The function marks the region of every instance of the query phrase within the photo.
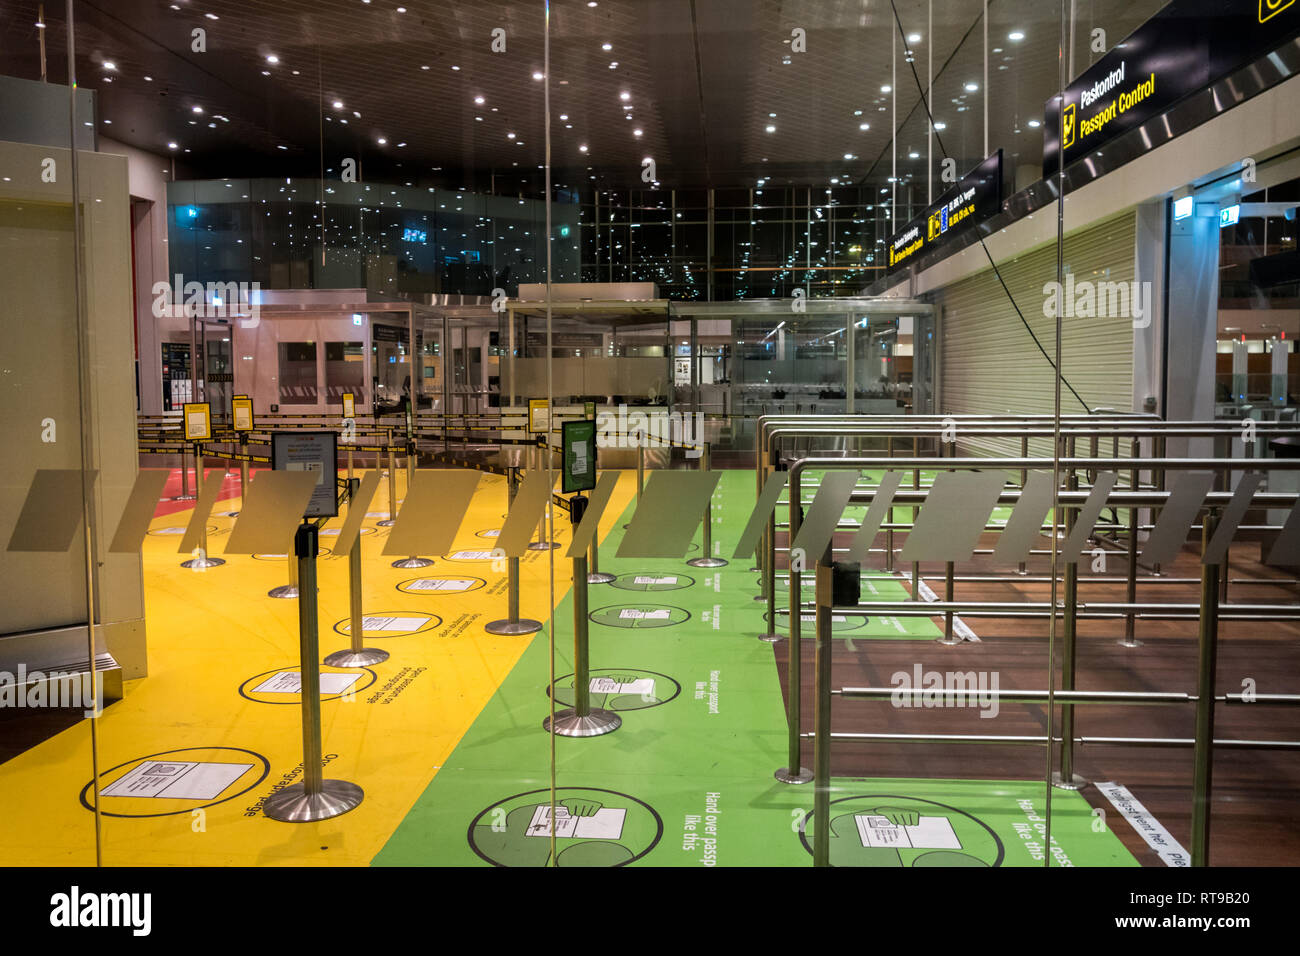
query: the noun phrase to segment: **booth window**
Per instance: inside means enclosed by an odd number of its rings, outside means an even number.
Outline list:
[[[365,364],[364,343],[358,342],[325,342],[325,383],[327,404],[342,406],[342,395],[351,391],[358,406],[364,401],[364,372]]]
[[[317,403],[318,397],[316,346],[315,342],[280,342],[278,346],[279,352],[279,403],[285,405],[312,405]]]

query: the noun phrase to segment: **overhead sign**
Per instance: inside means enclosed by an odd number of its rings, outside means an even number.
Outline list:
[[[184,434],[187,441],[203,441],[212,439],[210,403],[184,403],[183,408]]]
[[[254,427],[253,412],[253,406],[251,398],[245,395],[237,395],[232,397],[232,422],[234,431],[252,431]]]
[[[938,201],[888,241],[888,272],[907,265],[924,253],[939,247],[999,212],[1001,208],[1002,174],[1002,152],[1000,148],[940,197]]]
[[[272,436],[272,468],[278,471],[313,472],[317,479],[303,517],[308,518],[338,516],[336,488],[337,468],[337,433],[333,431],[275,432]]]
[[[1173,0],[1067,87],[1064,92],[1064,131],[1058,95],[1048,100],[1045,108],[1043,166],[1045,176],[1054,175],[1062,141],[1066,166],[1171,108],[1175,103],[1221,79],[1300,34],[1300,4],[1292,0]]]
[[[562,492],[567,493],[594,489],[596,485],[596,440],[597,428],[594,420],[582,419],[562,423]]]

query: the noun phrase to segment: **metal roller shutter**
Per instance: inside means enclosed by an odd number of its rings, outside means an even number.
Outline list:
[[[1051,413],[1054,406],[1054,375],[1050,364],[1034,344],[990,268],[941,290],[935,300],[941,307],[941,409],[944,414]],[[1104,406],[1123,412],[1132,408],[1133,332],[1131,317],[1079,318],[1063,318],[1062,371],[1089,408]],[[1131,210],[1065,237],[1065,268],[1079,283],[1083,280],[1131,283],[1135,272],[1135,212]],[[1055,351],[1055,320],[1044,315],[1044,284],[1056,281],[1056,245],[1050,244],[998,265],[1003,279],[1024,316],[1050,357]],[[1018,454],[1019,441],[1012,439],[963,449],[966,454],[990,451]],[[1086,410],[1067,388],[1062,388],[1062,414],[1076,414]],[[1048,445],[1032,444],[1031,454],[1048,453]]]

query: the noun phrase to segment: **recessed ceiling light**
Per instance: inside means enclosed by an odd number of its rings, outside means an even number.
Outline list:
[[[613,70],[618,68],[618,61],[612,61],[609,65],[609,69]]]
[[[168,142],[168,149],[175,150],[179,148],[177,143],[173,142]]]
[[[770,124],[765,127],[765,131],[768,133],[774,133],[776,130],[776,126]]]
[[[510,132],[508,133],[507,134],[507,138],[512,140],[516,138],[516,134],[514,132]]]
[[[587,6],[590,8],[594,8],[598,5],[596,0],[588,0]]]
[[[869,130],[870,126],[869,123],[859,123],[859,130],[864,131]]]
[[[536,81],[540,81],[544,78],[544,74],[540,71],[536,71],[532,73],[532,78]]]
[[[454,71],[458,71],[461,69],[459,65],[452,65],[451,68]]]
[[[144,76],[143,79],[148,82],[152,82],[153,80],[154,79],[150,76]]]
[[[907,36],[908,42],[912,43],[916,43],[920,42],[922,38],[921,34],[917,33],[912,33]]]
[[[885,84],[880,87],[882,93],[889,93],[892,91],[892,87],[888,84]]]
[[[485,97],[481,96],[476,96],[474,100],[475,104],[481,105],[485,103]]]
[[[946,129],[946,123],[940,121],[934,123],[934,128],[937,132]]]
[[[1029,120],[1027,126],[1034,128],[1041,126],[1041,122],[1035,119],[1033,120]]]
[[[209,19],[216,21],[220,18],[216,15],[211,13],[205,13],[204,16]]]
[[[588,146],[584,144],[579,146],[579,151],[583,153],[588,153]]]
[[[559,119],[562,121],[567,121],[569,117],[568,118],[568,114],[560,114]]]
[[[111,125],[112,121],[109,119],[105,119],[102,121],[106,124]]]
[[[381,137],[376,141],[380,145],[386,145],[387,141],[385,137]]]
[[[198,114],[202,114],[204,111],[202,107],[195,104],[192,108],[192,112]]]
[[[280,63],[278,56],[274,55],[268,55],[266,58],[267,62],[273,65]]]
[[[640,129],[634,129],[633,134],[634,136],[639,137],[643,135],[643,131]]]
[[[919,159],[919,153],[915,151],[909,152],[909,158],[914,159]]]
[[[332,105],[336,109],[342,109],[344,106],[343,102],[339,100],[335,100]]]
[[[1024,39],[1025,34],[1019,30],[1009,33],[1008,38],[1013,41],[1019,41]]]
[[[396,8],[396,12],[400,13],[404,13],[407,12],[407,8],[400,6]]]
[[[608,51],[612,50],[612,44],[608,43],[604,43],[602,46],[602,51]]]
[[[116,66],[114,62],[110,61],[104,61],[102,65],[103,69],[111,71],[116,70]]]
[[[965,84],[964,89],[969,92],[973,92],[978,90],[978,84],[972,81]]]

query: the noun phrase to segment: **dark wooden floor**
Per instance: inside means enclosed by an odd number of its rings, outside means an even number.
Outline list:
[[[1214,752],[1210,864],[1215,866],[1300,864],[1300,752],[1220,749]],[[968,618],[980,641],[948,646],[933,641],[834,640],[832,686],[891,686],[891,675],[920,663],[923,670],[997,672],[1001,692],[1048,687],[1048,620]],[[1196,692],[1197,621],[1137,621],[1138,648],[1122,647],[1123,621],[1081,621],[1078,627],[1077,689]],[[1044,780],[1047,756],[1041,747],[983,745],[895,744],[836,741],[832,751],[832,772],[837,775]],[[1123,785],[1190,851],[1192,748],[1102,745],[1075,748],[1075,771],[1089,781],[1112,781]],[[833,732],[1045,735],[1045,707],[1002,702],[998,717],[988,720],[969,708],[903,709],[889,703],[837,699],[832,709]],[[1300,693],[1300,624],[1221,622],[1216,692],[1239,693],[1250,678],[1257,693]],[[1077,706],[1075,735],[1093,737],[1193,737],[1193,706]],[[1216,739],[1300,740],[1300,712],[1292,706],[1218,705]],[[1049,601],[1050,582],[958,582],[956,598],[991,601]],[[1115,833],[1145,866],[1163,864],[1095,786],[1081,791],[1092,805],[1103,808]],[[1230,578],[1294,579],[1291,572],[1259,565],[1259,544],[1247,543],[1232,548]],[[1294,603],[1300,596],[1294,584],[1230,584],[1229,602]],[[1200,585],[1196,582],[1139,584],[1138,600],[1198,604]],[[812,728],[814,641],[806,625],[802,645],[803,729]],[[1081,564],[1080,601],[1124,601],[1124,585],[1092,582],[1088,564]],[[1199,579],[1199,560],[1189,547],[1172,567],[1161,569],[1163,578]],[[943,566],[922,567],[923,578],[938,595],[943,591]],[[788,681],[788,641],[774,645],[783,685]],[[1107,576],[1124,576],[1124,556],[1109,554]],[[958,566],[957,575],[991,572],[986,560]],[[1049,573],[1047,558],[1030,563],[1029,575]],[[1060,625],[1058,621],[1056,686],[1060,688]],[[806,740],[803,765],[811,767],[812,743]],[[881,569],[884,557],[876,555],[870,565]]]

